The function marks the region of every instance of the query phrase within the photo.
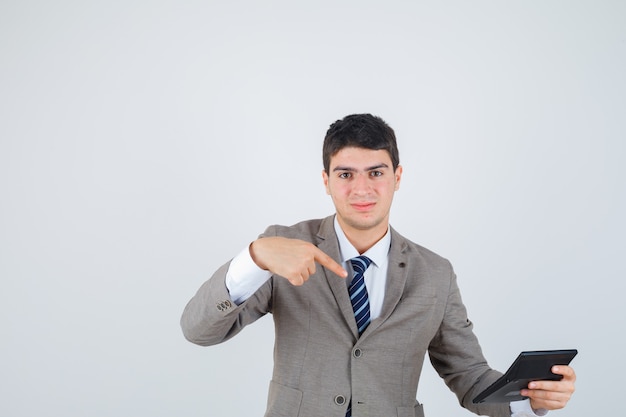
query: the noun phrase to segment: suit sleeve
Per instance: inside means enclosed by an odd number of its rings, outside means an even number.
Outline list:
[[[242,302],[238,300],[239,306],[232,298],[226,284],[226,277],[232,261],[230,261],[218,269],[209,280],[204,283],[186,306],[181,317],[181,325],[183,333],[186,339],[193,343],[204,346],[219,344],[235,336],[247,325],[252,323],[272,310],[272,300],[273,280],[272,276],[254,293]],[[270,225],[260,237],[276,235],[276,228]]]
[[[501,376],[500,372],[491,369],[483,355],[482,350],[473,331],[473,325],[468,317],[466,309],[462,301],[455,275],[450,265],[450,273],[449,288],[444,317],[437,334],[429,346],[429,353],[431,362],[448,387],[456,394],[460,404],[465,408],[477,414],[495,417],[511,417],[509,404],[475,404],[471,401],[475,396]]]
[[[247,325],[255,321],[267,313],[271,311],[271,301],[272,283],[270,279],[242,304],[238,305],[232,300],[225,283],[225,279],[229,268],[230,261],[218,269],[209,280],[204,283],[186,306],[181,317],[181,325],[183,333],[186,339],[193,343],[204,346],[219,344],[231,338],[237,334]]]

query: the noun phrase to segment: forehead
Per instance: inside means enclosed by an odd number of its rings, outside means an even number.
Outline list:
[[[392,167],[392,162],[389,153],[385,150],[375,150],[357,147],[345,147],[330,157],[330,169],[338,168],[336,167],[358,169],[366,169],[374,166],[387,165],[388,167]]]

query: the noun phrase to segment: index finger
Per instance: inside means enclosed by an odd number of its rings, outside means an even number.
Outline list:
[[[348,274],[347,271],[332,258],[328,255],[318,248],[316,248],[317,250],[316,254],[314,258],[319,264],[327,268],[342,278],[346,278]]]

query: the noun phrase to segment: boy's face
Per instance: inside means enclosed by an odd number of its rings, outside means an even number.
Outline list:
[[[402,169],[399,165],[394,172],[390,156],[386,150],[376,150],[354,147],[345,147],[330,158],[329,174],[323,171],[323,178],[327,193],[331,196],[336,209],[338,221],[347,235],[352,231],[371,231],[383,235],[386,231],[388,226],[390,209],[394,193],[399,187]]]

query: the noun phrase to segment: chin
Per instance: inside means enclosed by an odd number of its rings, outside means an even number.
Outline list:
[[[347,224],[355,229],[364,231],[374,229],[382,223],[382,219],[377,219],[372,218],[368,219],[353,219],[346,222]]]

